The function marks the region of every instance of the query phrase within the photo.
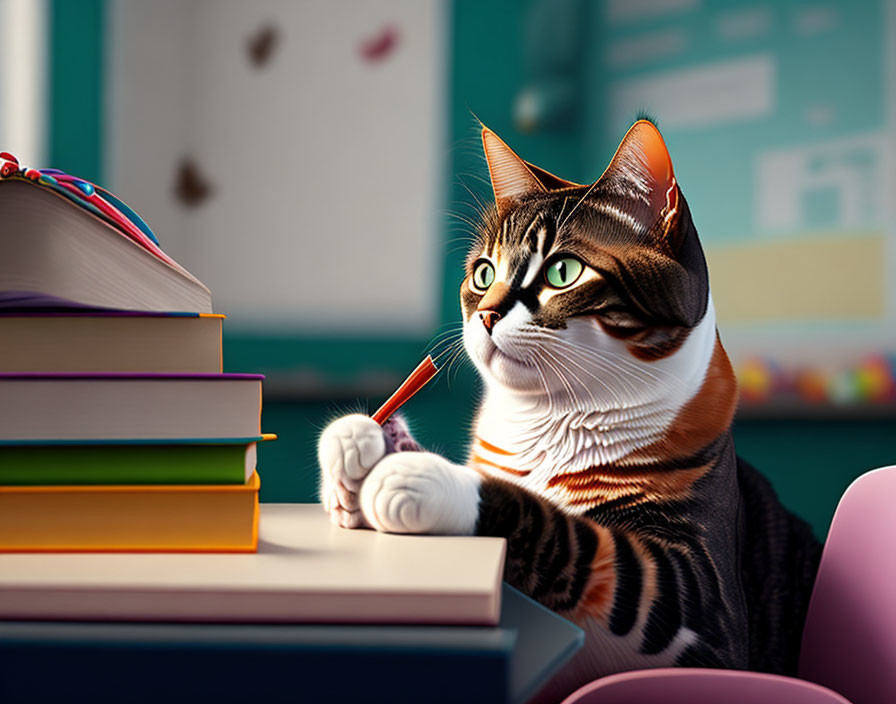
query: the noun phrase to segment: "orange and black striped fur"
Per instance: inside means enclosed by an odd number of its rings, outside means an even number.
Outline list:
[[[736,381],[717,332],[704,254],[661,135],[651,122],[640,120],[630,129],[609,167],[594,184],[583,186],[562,180],[520,159],[492,131],[482,130],[495,201],[469,257],[461,291],[465,348],[483,378],[485,389],[467,469],[418,449],[400,418],[387,424],[381,452],[375,447],[350,471],[349,445],[372,448],[378,433],[358,420],[336,440],[321,439],[324,505],[339,524],[403,532],[452,532],[504,537],[508,540],[507,582],[586,628],[586,647],[552,684],[547,697],[557,697],[598,676],[626,669],[675,665],[744,668],[793,674],[800,635],[820,550],[807,525],[782,508],[766,480],[736,457],[730,430],[736,404]]]

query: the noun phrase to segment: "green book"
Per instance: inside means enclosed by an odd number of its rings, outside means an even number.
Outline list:
[[[274,438],[273,434],[251,438],[149,442],[145,440],[113,441],[36,443],[32,442],[5,442],[0,445],[0,485],[56,485],[193,484],[244,484],[255,470],[257,442]]]

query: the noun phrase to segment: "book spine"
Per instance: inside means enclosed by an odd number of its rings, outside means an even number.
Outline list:
[[[247,445],[108,445],[88,444],[84,445],[16,446],[0,446],[0,485],[117,485],[140,484],[241,484],[246,481]]]
[[[257,549],[259,476],[254,474],[248,483],[238,486],[193,486],[0,487],[0,552],[115,552],[119,551],[172,552],[253,552]]]

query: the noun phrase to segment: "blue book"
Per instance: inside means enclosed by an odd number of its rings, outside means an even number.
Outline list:
[[[477,702],[523,704],[584,644],[582,630],[507,585],[503,587],[501,621],[497,627],[437,626],[261,625],[22,622],[0,621],[0,701],[9,704],[44,701],[140,702],[306,702],[473,703]]]

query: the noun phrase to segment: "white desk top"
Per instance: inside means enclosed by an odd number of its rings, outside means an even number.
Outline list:
[[[388,535],[366,530],[345,530],[332,525],[318,504],[261,504],[258,553],[254,554],[64,554],[0,554],[0,618],[117,620],[234,621],[366,623],[497,624],[500,613],[500,586],[503,573],[505,545],[503,539]]]

